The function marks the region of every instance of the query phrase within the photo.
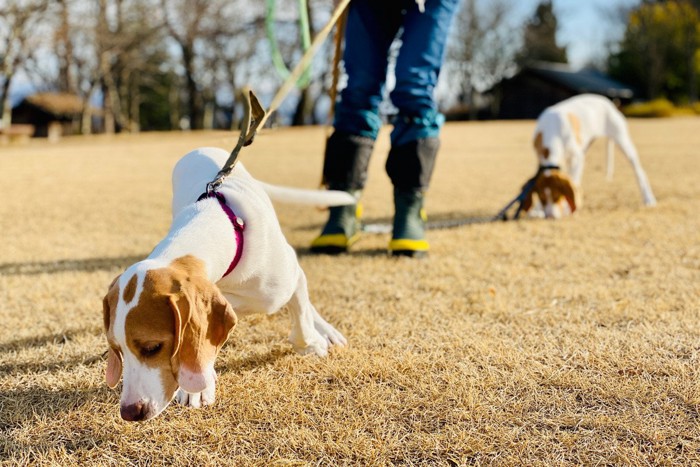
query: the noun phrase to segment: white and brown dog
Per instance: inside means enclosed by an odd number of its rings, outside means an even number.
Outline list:
[[[109,387],[115,387],[123,373],[123,383],[120,405],[122,418],[131,421],[147,420],[159,414],[175,396],[182,404],[194,407],[212,404],[215,397],[215,358],[237,321],[237,316],[252,313],[274,313],[286,305],[291,315],[290,342],[298,353],[326,356],[330,345],[346,345],[346,338],[319,315],[309,299],[306,279],[293,249],[285,240],[268,194],[294,201],[329,205],[355,203],[354,199],[346,193],[310,190],[286,189],[265,184],[254,179],[239,162],[217,192],[217,196],[198,198],[229,156],[225,150],[214,148],[200,148],[184,156],[173,170],[172,225],[167,235],[146,259],[131,266],[113,281],[103,301],[104,327],[109,345],[106,378]]]
[[[581,204],[581,180],[584,168],[585,152],[594,140],[599,137],[607,137],[607,178],[612,180],[614,156],[614,144],[616,143],[633,167],[645,206],[652,206],[657,203],[645,172],[642,167],[635,147],[630,137],[624,116],[606,97],[590,94],[583,94],[563,101],[548,108],[539,116],[534,134],[534,146],[542,174],[537,179],[533,190],[523,203],[523,210],[528,211],[533,207],[535,193],[543,208],[545,217],[558,218],[574,212]]]

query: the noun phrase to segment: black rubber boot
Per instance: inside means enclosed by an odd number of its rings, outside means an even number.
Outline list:
[[[414,190],[402,191],[394,189],[394,197],[395,213],[394,217],[392,238],[389,244],[389,252],[393,256],[425,257],[429,249],[429,245],[425,237],[425,226],[427,219],[425,211],[423,207],[424,193],[419,190]]]
[[[423,257],[427,255],[429,245],[425,237],[425,225],[427,221],[427,217],[423,207],[424,195],[430,181],[440,143],[438,138],[424,138],[391,148],[386,164],[386,170],[391,179],[394,186],[394,199],[395,211],[392,238],[389,244],[389,252],[393,256]]]
[[[336,131],[332,134],[327,143],[325,153],[323,174],[325,183],[329,189],[348,191],[358,200],[367,178],[367,169],[374,143],[372,139]],[[315,253],[337,254],[347,252],[351,245],[358,240],[361,227],[361,205],[357,203],[352,205],[333,207],[329,208],[329,218],[320,235],[312,242],[310,250]]]
[[[320,235],[312,241],[310,250],[315,253],[336,254],[347,252],[348,250],[359,238],[361,226],[361,205],[358,204],[339,206],[329,208],[329,218]]]

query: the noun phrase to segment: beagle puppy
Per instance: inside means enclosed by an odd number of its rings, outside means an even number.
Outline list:
[[[273,313],[286,306],[291,314],[290,342],[298,353],[326,356],[331,345],[345,346],[347,342],[343,335],[321,317],[309,299],[306,279],[293,249],[285,239],[266,189],[274,195],[304,202],[331,205],[355,203],[350,194],[326,191],[286,189],[257,182],[239,162],[214,195],[201,196],[208,182],[214,178],[228,157],[228,152],[217,148],[200,148],[184,156],[176,165],[173,172],[172,224],[168,233],[147,258],[129,267],[112,282],[103,301],[104,328],[109,346],[105,381],[113,389],[123,377],[120,405],[121,418],[128,421],[143,421],[155,417],[175,398],[184,405],[195,407],[212,404],[215,398],[215,358],[237,322],[237,317],[251,313]]]
[[[533,207],[535,194],[543,207],[545,218],[559,218],[572,213],[581,205],[581,180],[584,166],[585,152],[597,137],[608,137],[607,156],[607,179],[612,180],[614,156],[614,144],[616,143],[633,167],[645,206],[652,206],[656,204],[656,200],[629,134],[624,116],[608,98],[592,94],[583,94],[563,101],[548,108],[539,116],[534,134],[533,143],[542,175],[537,178],[534,188],[523,204],[523,210],[527,211]]]

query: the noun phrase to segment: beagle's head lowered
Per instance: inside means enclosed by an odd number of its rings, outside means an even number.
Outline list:
[[[534,203],[534,196],[536,195],[543,209],[546,218],[560,218],[573,213],[577,209],[576,190],[571,180],[562,170],[554,167],[543,171],[537,179],[533,189],[523,203],[523,210],[527,212],[531,209]],[[566,163],[564,155],[565,149],[563,141],[559,138],[553,138],[549,141],[544,141],[542,133],[538,132],[535,137],[534,146],[540,167],[552,166],[559,167]]]
[[[204,264],[193,256],[184,256],[166,265],[149,259],[135,264],[114,280],[103,300],[103,314],[105,331],[109,346],[106,373],[107,384],[114,389],[123,375],[120,409],[122,418],[129,421],[141,421],[155,417],[169,404],[179,387],[191,394],[213,389],[216,377],[214,367],[215,358],[237,321],[234,311],[218,289],[206,276]]]
[[[569,178],[559,170],[555,169],[549,169],[537,178],[534,188],[525,199],[523,203],[523,210],[526,212],[530,210],[534,203],[534,196],[537,196],[544,212],[546,218],[558,219],[571,214],[576,210],[576,192],[572,183]]]

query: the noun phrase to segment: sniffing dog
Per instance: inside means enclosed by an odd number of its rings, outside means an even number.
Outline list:
[[[129,267],[113,281],[103,301],[104,328],[109,345],[106,374],[107,385],[114,388],[123,374],[120,410],[122,418],[129,421],[141,421],[156,417],[174,397],[182,404],[194,407],[212,404],[215,398],[215,358],[237,322],[237,316],[252,313],[273,313],[286,306],[289,310],[292,322],[289,340],[298,353],[325,356],[331,345],[345,346],[346,338],[320,316],[309,299],[306,279],[293,249],[286,241],[266,190],[287,200],[329,205],[355,203],[353,196],[340,192],[286,189],[267,185],[254,179],[239,162],[216,193],[201,196],[207,183],[213,179],[228,157],[227,151],[215,148],[200,148],[184,156],[176,165],[173,172],[172,224],[168,233],[147,258]]]
[[[558,218],[574,212],[582,203],[581,180],[584,168],[585,152],[597,137],[608,137],[607,156],[607,179],[612,179],[613,170],[614,144],[616,143],[633,167],[645,206],[652,206],[657,203],[646,175],[639,160],[638,154],[629,134],[624,116],[608,98],[591,94],[583,94],[563,101],[548,108],[539,116],[534,134],[533,143],[542,175],[538,178],[530,195],[523,204],[523,210],[528,211],[533,205],[536,194],[547,218]]]

